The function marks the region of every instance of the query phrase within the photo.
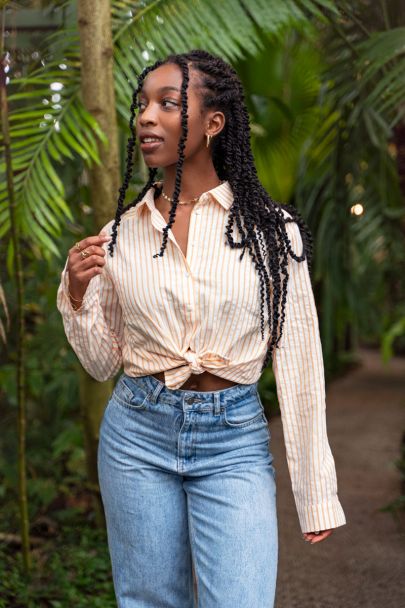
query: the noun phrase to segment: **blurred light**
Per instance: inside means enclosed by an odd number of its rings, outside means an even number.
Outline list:
[[[90,215],[93,211],[92,207],[82,202],[81,204],[80,202],[80,206],[82,210],[85,215]]]
[[[64,87],[63,83],[57,82],[52,82],[50,86],[51,90],[55,91],[59,91]]]
[[[58,93],[57,93],[51,96],[52,103],[53,102],[55,103],[60,101],[61,99],[61,95]]]
[[[353,188],[353,192],[356,197],[360,197],[364,192],[364,188],[362,184],[358,184]]]
[[[354,205],[350,208],[351,214],[356,215],[358,216],[363,214],[364,212],[364,208],[362,204],[360,203],[358,203]]]
[[[38,59],[39,57],[40,56],[38,51],[33,51],[31,55],[32,59]]]
[[[145,60],[149,60],[150,58],[150,56],[147,50],[142,51],[142,56]]]
[[[346,184],[352,184],[353,180],[353,175],[350,173],[349,173],[345,175],[345,180]]]
[[[67,65],[63,63],[62,63],[58,66],[61,70],[65,70],[67,69]]]
[[[391,142],[390,142],[387,147],[388,152],[391,157],[395,159],[397,156],[397,147],[395,143]]]
[[[368,168],[368,164],[365,160],[361,160],[359,164],[361,170],[363,171],[367,169]]]

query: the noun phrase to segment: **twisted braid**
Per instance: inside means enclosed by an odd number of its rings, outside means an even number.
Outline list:
[[[131,176],[132,176],[133,160],[133,153],[136,141],[136,133],[134,127],[135,115],[135,111],[138,106],[138,94],[148,73],[162,65],[164,61],[158,60],[155,64],[144,69],[138,79],[138,87],[134,90],[130,107],[130,116],[129,125],[131,134],[128,139],[127,147],[126,169],[123,184],[119,189],[119,195],[114,223],[112,227],[112,238],[108,245],[111,258],[113,255],[113,251],[117,237],[117,229],[120,223],[122,214],[142,199],[151,186],[157,173],[157,168],[149,168],[149,174],[148,181],[132,203],[124,208],[123,205]]]
[[[262,372],[268,364],[281,338],[284,326],[288,279],[288,255],[298,262],[306,260],[311,273],[312,249],[312,236],[303,218],[293,206],[274,201],[262,185],[258,177],[250,141],[250,121],[245,101],[243,87],[234,68],[220,58],[202,50],[197,49],[183,54],[172,54],[144,70],[138,79],[138,87],[134,93],[131,108],[130,128],[132,133],[137,96],[147,74],[163,64],[174,63],[180,67],[183,78],[181,90],[181,135],[179,140],[174,193],[168,222],[164,230],[161,250],[152,257],[163,257],[168,237],[168,231],[174,223],[181,187],[181,182],[184,160],[184,150],[188,134],[187,119],[187,89],[189,82],[189,62],[200,77],[195,87],[201,90],[201,103],[204,110],[215,109],[224,113],[226,121],[222,130],[212,141],[212,160],[219,179],[229,181],[233,194],[233,203],[230,209],[226,229],[227,245],[234,249],[242,249],[241,260],[247,248],[259,275],[260,283],[261,336],[264,341],[264,305],[266,304],[270,334],[267,351],[262,366]],[[149,180],[134,201],[123,210],[122,204],[131,174],[131,162],[135,139],[134,133],[128,140],[127,168],[123,185],[121,189],[113,232],[113,237],[109,245],[111,256],[116,239],[116,229],[123,213],[142,199],[153,183],[157,169],[149,169]],[[293,252],[286,229],[287,222],[297,222],[303,242],[303,252]],[[234,222],[241,237],[239,241],[233,240],[233,228]],[[284,210],[292,217],[284,218]]]

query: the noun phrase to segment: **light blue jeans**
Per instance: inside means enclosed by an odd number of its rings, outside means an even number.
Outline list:
[[[219,391],[203,392],[168,388],[152,375],[134,378],[123,373],[119,379],[108,403],[101,423],[98,456],[98,473],[105,514],[115,593],[118,608],[273,608],[275,595],[278,557],[278,539],[275,468],[269,448],[270,430],[258,392],[258,384],[236,385]],[[197,586],[197,599],[193,593],[193,565]]]

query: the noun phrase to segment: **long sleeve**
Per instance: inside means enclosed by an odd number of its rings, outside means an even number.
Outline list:
[[[273,370],[275,377],[280,407],[288,467],[292,483],[292,488],[302,532],[311,532],[333,528],[346,524],[346,518],[337,495],[337,480],[334,460],[327,437],[324,366],[318,319],[307,261],[297,262],[289,256],[288,268],[289,278],[283,333],[278,346],[273,353]],[[287,232],[294,252],[299,255],[302,251],[302,238],[296,222],[286,223]]]
[[[61,275],[61,280],[57,294],[57,307],[62,316],[66,337],[86,371],[94,378],[99,381],[104,381],[114,377],[118,372],[122,364],[123,320],[121,307],[112,281],[108,273],[107,264],[103,268],[103,273],[92,278],[85,293],[82,305],[76,312],[71,305],[68,294],[69,276],[67,269],[67,259]]]

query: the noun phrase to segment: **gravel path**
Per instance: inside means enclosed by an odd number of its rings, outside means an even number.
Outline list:
[[[390,513],[383,513],[378,510],[400,494],[400,475],[393,462],[399,457],[401,438],[405,428],[405,358],[393,358],[385,368],[376,350],[361,349],[361,365],[344,377],[329,383],[327,389],[327,419],[328,435],[337,470],[338,494],[346,515],[347,524],[336,529],[325,541],[312,545],[302,539],[288,472],[280,417],[270,418],[271,448],[277,473],[277,496],[279,531],[279,562],[276,601],[276,608],[405,608],[405,516],[398,523]]]

